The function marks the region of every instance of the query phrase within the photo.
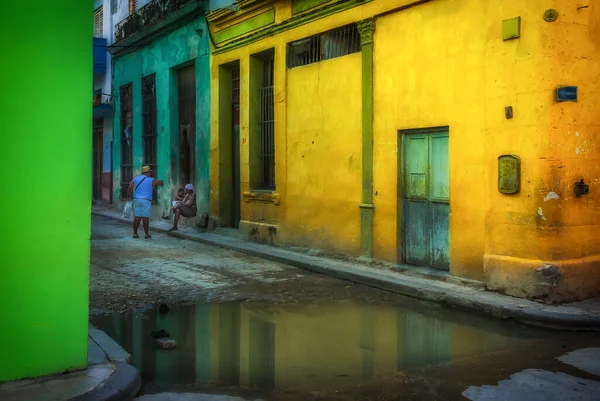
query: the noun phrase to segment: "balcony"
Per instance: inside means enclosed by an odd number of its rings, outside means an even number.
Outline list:
[[[93,68],[94,74],[102,74],[106,73],[107,65],[107,39],[103,38],[99,38],[93,37]]]
[[[205,3],[203,0],[153,0],[135,12],[115,26],[115,43],[123,40],[135,34],[143,31],[152,26],[156,25],[158,21],[166,19],[166,17],[176,14],[177,11],[184,9],[196,9]]]
[[[113,108],[112,95],[103,93],[100,91],[94,91],[93,96],[93,118],[95,119],[112,117],[113,112]]]

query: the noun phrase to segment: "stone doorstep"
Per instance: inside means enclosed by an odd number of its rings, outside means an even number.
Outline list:
[[[162,231],[177,237],[201,242],[211,245],[232,250],[310,271],[394,292],[415,298],[439,303],[484,315],[502,319],[514,319],[523,323],[543,327],[564,330],[600,331],[600,310],[582,306],[577,303],[557,305],[548,305],[525,299],[517,298],[484,290],[478,283],[456,278],[449,280],[447,275],[441,275],[444,279],[439,279],[438,274],[416,274],[412,271],[404,273],[402,268],[395,271],[375,268],[352,261],[343,261],[295,252],[282,248],[254,243],[231,237],[189,229],[171,233],[160,224],[152,223],[155,230]],[[128,222],[122,216],[110,211],[93,210],[92,214],[124,222]]]

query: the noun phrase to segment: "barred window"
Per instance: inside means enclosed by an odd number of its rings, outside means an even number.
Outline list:
[[[315,36],[289,43],[287,47],[287,64],[288,68],[292,68],[302,66],[359,52],[361,51],[360,36],[356,23],[336,29]]]
[[[132,129],[133,123],[133,107],[132,84],[128,84],[120,87],[121,120],[120,118],[121,140],[121,198],[126,199],[129,185],[133,178],[133,133]]]
[[[275,132],[274,101],[274,60],[271,58],[263,62],[263,86],[259,89],[260,99],[260,118],[259,123],[261,132],[260,141],[260,173],[258,185],[258,189],[267,190],[275,190],[275,140],[274,136]]]

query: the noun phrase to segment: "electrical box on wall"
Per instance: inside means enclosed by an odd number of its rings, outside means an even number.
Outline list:
[[[503,20],[502,25],[502,36],[504,41],[515,39],[520,37],[520,23],[521,19],[519,15],[519,17],[510,18],[510,19]]]
[[[566,101],[577,102],[578,98],[578,87],[576,86],[560,86],[562,87],[558,87],[556,91],[557,101],[562,102]]]

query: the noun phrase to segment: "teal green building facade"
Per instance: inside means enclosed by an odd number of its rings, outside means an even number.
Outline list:
[[[196,187],[198,215],[209,212],[210,104],[209,37],[205,16],[206,1],[187,0],[179,2],[175,9],[153,13],[147,9],[163,2],[155,1],[137,11],[115,27],[115,41],[109,50],[113,57],[114,133],[113,144],[113,203],[117,209],[123,207],[126,196],[126,187],[134,176],[140,174],[143,165],[150,165],[154,172],[153,177],[165,181],[165,186],[156,190],[153,212],[154,218],[168,215],[172,201],[178,189],[191,182]]]

